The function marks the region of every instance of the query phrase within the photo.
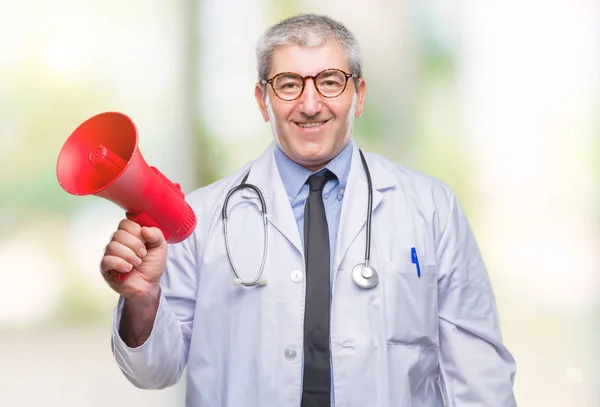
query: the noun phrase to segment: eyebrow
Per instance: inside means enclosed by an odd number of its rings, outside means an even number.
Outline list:
[[[289,78],[293,78],[297,76],[303,77],[301,75],[296,73],[290,72],[285,72],[283,73],[277,74],[281,76],[279,77]]]
[[[345,71],[338,68],[327,68],[313,75],[308,75],[304,76],[298,73],[290,71],[285,71],[274,75],[273,78],[276,76],[279,76],[285,79],[294,78],[298,76],[302,78],[309,77],[315,78],[317,76],[321,74],[323,78],[327,78],[331,76],[335,75],[335,73],[339,71],[345,74]]]
[[[323,77],[326,77],[334,75],[339,71],[333,70],[333,68],[329,68],[329,69],[319,72],[320,75],[321,73]],[[328,71],[330,72],[327,72]]]

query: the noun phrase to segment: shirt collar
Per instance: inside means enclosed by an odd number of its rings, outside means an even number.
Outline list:
[[[274,155],[276,164],[290,202],[294,201],[301,189],[312,172],[289,158],[281,150],[277,144],[275,144]],[[339,181],[339,189],[345,188],[350,170],[354,142],[350,141],[339,154],[322,169],[316,172],[321,172],[326,168],[335,175]]]

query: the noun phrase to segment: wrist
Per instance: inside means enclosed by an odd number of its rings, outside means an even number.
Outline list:
[[[133,293],[130,295],[124,296],[128,307],[135,309],[143,309],[156,308],[160,300],[161,290],[160,284],[156,283],[149,286],[147,289]]]
[[[151,334],[159,306],[160,298],[160,284],[158,287],[154,287],[150,290],[146,290],[141,294],[125,299],[123,310],[119,327],[119,334],[123,341],[130,347],[134,348],[143,345]]]

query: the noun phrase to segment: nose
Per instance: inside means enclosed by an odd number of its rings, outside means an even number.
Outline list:
[[[313,78],[306,80],[305,86],[302,94],[299,99],[298,106],[300,112],[308,116],[314,116],[320,112],[322,108],[322,102],[321,97],[316,88],[315,83]]]

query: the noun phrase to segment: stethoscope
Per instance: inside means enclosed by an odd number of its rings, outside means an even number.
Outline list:
[[[267,285],[267,279],[263,277],[263,272],[266,259],[268,239],[268,230],[267,207],[261,190],[256,186],[252,184],[246,183],[249,173],[248,171],[240,184],[228,191],[223,204],[222,213],[222,217],[227,255],[235,276],[233,284],[237,286],[251,287],[256,285],[261,286]],[[228,219],[227,210],[230,197],[236,192],[245,188],[249,188],[255,191],[260,201],[260,208],[257,208],[263,217],[264,238],[262,260],[259,270],[254,279],[248,281],[241,278],[232,258],[231,251],[228,240],[228,232],[227,225]],[[359,150],[363,168],[367,179],[368,187],[368,203],[366,227],[365,262],[355,265],[352,271],[352,278],[357,285],[362,288],[371,288],[376,286],[379,281],[379,275],[375,268],[370,265],[371,228],[372,214],[372,203],[373,197],[371,175],[366,160],[361,150]]]

